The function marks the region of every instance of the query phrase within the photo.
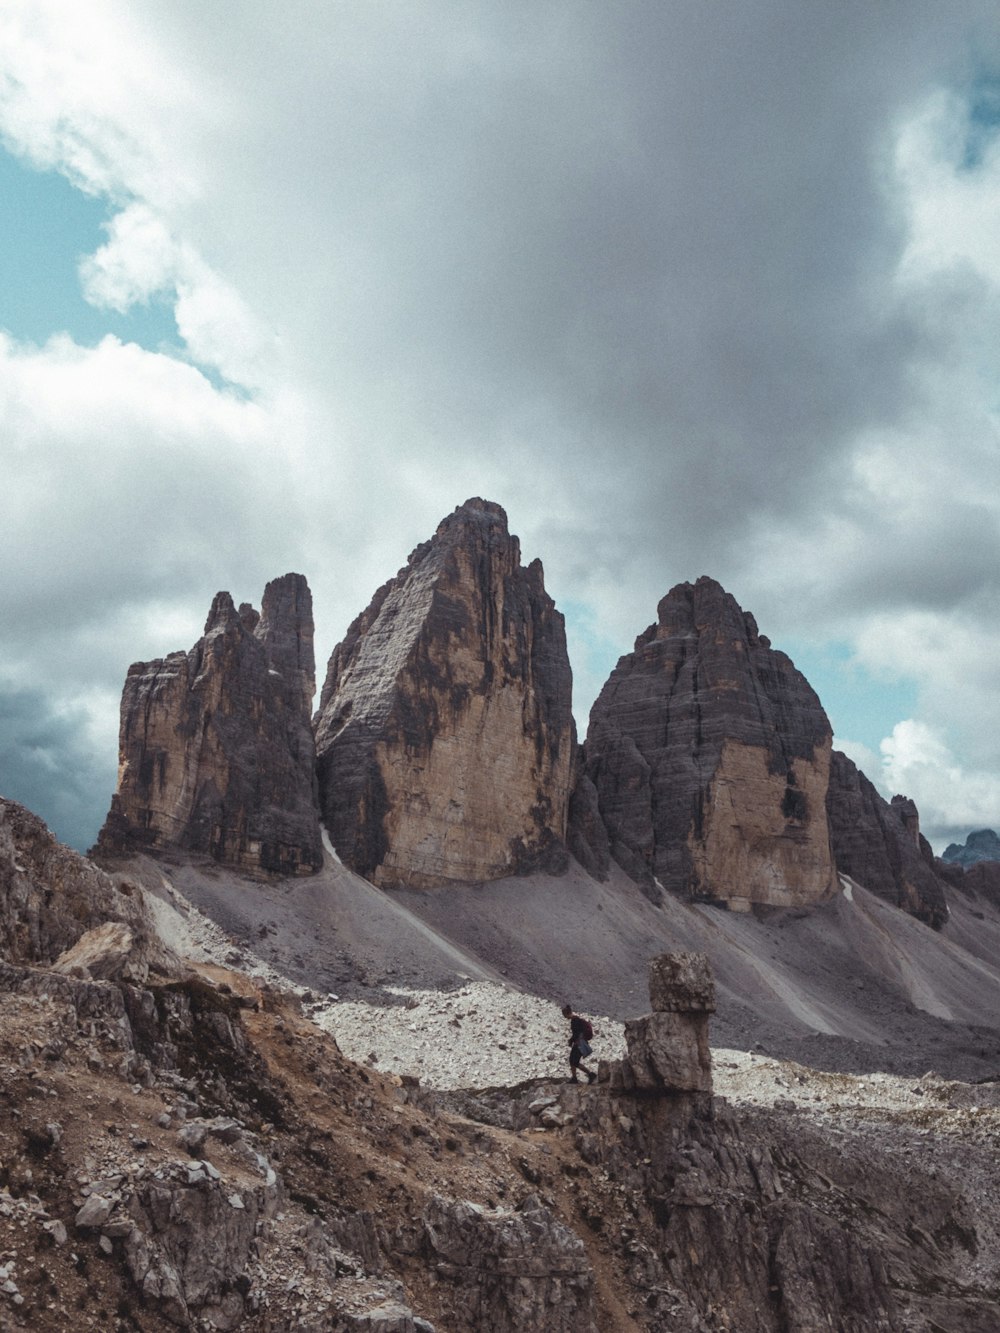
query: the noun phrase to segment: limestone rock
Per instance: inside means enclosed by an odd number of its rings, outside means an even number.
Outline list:
[[[251,1262],[258,1220],[274,1212],[277,1192],[264,1186],[243,1190],[240,1209],[231,1205],[225,1185],[214,1179],[200,1180],[194,1187],[171,1179],[147,1181],[128,1201],[128,1212],[132,1223],[124,1240],[123,1253],[126,1268],[146,1302],[159,1306],[167,1319],[183,1327],[193,1326],[195,1313],[209,1328],[237,1329],[245,1312],[244,1294],[251,1282],[240,1281]]]
[[[629,1067],[623,1074],[625,1087],[642,1090],[684,1092],[712,1092],[711,1054],[708,1042],[708,1022],[704,1015],[695,1016],[671,1012],[659,1012],[626,1022],[625,1031],[629,1054],[623,1064]]]
[[[708,1016],[715,1008],[714,984],[707,958],[699,953],[662,954],[650,961],[649,990],[653,1013],[627,1022],[624,1029],[628,1055],[620,1062],[609,1062],[606,1076],[612,1088],[649,1093],[712,1093],[712,1070]]]
[[[707,957],[702,954],[679,952],[659,955],[651,961],[649,969],[649,991],[651,1006],[654,1012],[715,1012],[715,998],[714,983]]]
[[[792,907],[817,902],[835,892],[836,880],[825,807],[832,738],[830,725],[815,693],[787,656],[771,647],[750,616],[715,581],[703,577],[694,584],[679,584],[658,604],[658,621],[637,638],[633,652],[621,658],[592,709],[583,769],[594,786],[613,858],[656,899],[659,888],[748,910],[755,903]]]
[[[570,851],[593,878],[603,882],[608,878],[611,857],[607,831],[600,813],[597,791],[589,777],[581,770],[573,787],[570,799],[568,815],[567,842]]]
[[[311,594],[302,575],[289,574],[266,585],[260,615],[246,603],[237,611],[228,592],[217,593],[202,638],[189,653],[175,652],[163,660],[135,664],[129,670],[122,698],[118,786],[96,850],[111,855],[176,847],[201,852],[237,868],[285,873],[312,873],[322,862],[310,714],[315,682]]]
[[[65,974],[105,980],[123,979],[141,985],[147,980],[149,972],[147,950],[129,927],[121,922],[108,922],[87,932],[55,961],[52,970]]]
[[[782,1307],[788,1329],[804,1332],[829,1326],[847,1333],[867,1333],[871,1330],[896,1328],[896,1307],[883,1256],[859,1243],[850,1231],[814,1209],[791,1203],[782,1217],[774,1255],[775,1278],[781,1289]]]
[[[833,751],[827,807],[837,869],[873,893],[938,929],[948,918],[945,883],[935,867],[935,857],[920,833],[915,803],[900,795],[887,802],[847,756]]]
[[[0,798],[0,957],[14,964],[56,966],[67,975],[78,965],[94,978],[133,970],[144,978],[151,969],[165,976],[179,976],[184,969],[179,959],[159,938],[151,912],[141,888],[127,881],[117,882],[84,857],[59,843],[41,820],[20,805]]]
[[[384,585],[332,655],[316,721],[320,799],[324,819],[338,853],[349,866],[378,884],[431,887],[451,881],[491,879],[534,869],[558,870],[565,866],[566,814],[575,744],[564,620],[545,591],[541,563],[521,567],[518,540],[509,534],[505,512],[497,505],[473,498],[444,520],[431,540],[417,548],[396,578]]]
[[[582,1241],[551,1213],[534,1194],[525,1199],[518,1210],[490,1209],[473,1203],[441,1198],[432,1200],[424,1212],[425,1235],[433,1269],[438,1278],[454,1284],[463,1328],[489,1328],[497,1333],[514,1333],[518,1330],[544,1329],[551,1333],[582,1333],[594,1329],[593,1276]]]

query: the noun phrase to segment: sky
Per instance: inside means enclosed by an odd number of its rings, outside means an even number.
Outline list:
[[[307,575],[315,601],[319,675],[351,620],[447,513],[473,495],[499,502],[566,619],[581,734],[594,696],[674,584],[708,574],[720,581],[811,680],[845,749],[884,793],[913,796],[935,849],[1000,819],[1000,14],[986,1],[623,0],[618,5],[405,1],[212,5],[185,0],[5,0],[0,19],[0,791],[40,812],[63,839],[83,849],[94,840],[115,784],[119,698],[128,664],[193,646],[217,589],[259,606],[265,581],[294,569]]]

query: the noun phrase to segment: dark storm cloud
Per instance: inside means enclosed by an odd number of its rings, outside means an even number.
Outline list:
[[[257,46],[238,43],[246,87],[281,86],[281,105],[268,101],[266,125],[247,101],[256,167],[234,182],[231,203],[270,172],[272,190],[243,201],[255,220],[232,262],[258,294],[280,244],[302,262],[280,269],[282,319],[299,323],[302,348],[314,348],[332,396],[378,428],[387,467],[404,457],[429,468],[504,444],[515,473],[529,466],[585,506],[588,487],[573,475],[596,469],[602,478],[599,512],[675,565],[683,551],[699,566],[738,547],[747,517],[812,505],[852,446],[855,431],[894,421],[913,392],[912,371],[935,335],[916,308],[903,308],[891,288],[903,241],[903,218],[886,182],[897,123],[935,83],[972,79],[967,38],[991,17],[987,6],[900,3],[815,6],[787,3],[530,7],[442,6],[339,6],[307,49],[287,36],[306,13],[257,18],[269,29]],[[233,35],[218,31],[219,56]]]
[[[50,699],[39,690],[0,690],[0,795],[23,804],[57,830],[61,839],[83,852],[93,843],[110,803],[110,794],[114,789],[116,761],[115,753],[95,754],[85,736],[87,718],[82,709],[71,707],[63,713],[55,713]]]

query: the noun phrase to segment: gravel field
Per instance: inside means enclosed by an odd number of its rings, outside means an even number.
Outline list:
[[[164,880],[156,907],[159,927],[168,944],[195,960],[238,969],[268,985],[284,987],[301,996],[306,1014],[334,1036],[345,1056],[385,1072],[415,1076],[426,1086],[442,1089],[504,1087],[530,1079],[568,1077],[568,1025],[559,1010],[573,996],[545,999],[496,982],[471,980],[451,990],[384,989],[378,994],[392,1003],[368,1003],[322,995],[296,984],[218,926]],[[821,1071],[756,1050],[712,1046],[715,1093],[734,1104],[799,1111],[815,1123],[862,1131],[888,1119],[920,1135],[968,1136],[1000,1145],[1000,1083],[969,1084],[940,1078],[932,1069],[917,1079],[884,1073],[860,1074]],[[620,1058],[625,1051],[622,1022],[581,1008],[595,1028],[593,1061]]]
[[[396,990],[397,1004],[386,1007],[353,1002],[315,1001],[305,1007],[316,1022],[332,1034],[347,1057],[387,1072],[417,1076],[424,1085],[441,1089],[510,1086],[527,1079],[567,1077],[568,1027],[557,1002],[521,994],[492,983],[475,982],[451,992]],[[714,1092],[732,1103],[805,1110],[813,1117],[841,1120],[855,1112],[863,1119],[891,1112],[915,1123],[931,1120],[946,1133],[950,1118],[963,1133],[968,1127],[969,1112],[981,1111],[985,1123],[996,1120],[997,1084],[972,1085],[941,1079],[931,1070],[918,1080],[881,1073],[860,1075],[823,1072],[757,1052],[713,1047]],[[594,1060],[621,1058],[625,1049],[623,1025],[605,1016],[588,1014],[594,1028]]]

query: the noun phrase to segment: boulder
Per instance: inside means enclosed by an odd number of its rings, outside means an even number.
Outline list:
[[[322,862],[310,713],[315,684],[311,595],[303,575],[289,574],[266,585],[260,615],[246,603],[237,610],[228,592],[216,594],[202,637],[191,651],[130,667],[122,696],[118,785],[95,851],[108,857],[177,847],[203,853],[235,868],[292,874],[312,873]]]
[[[566,866],[566,816],[575,745],[570,676],[563,618],[545,591],[541,563],[521,567],[519,541],[508,532],[506,515],[499,505],[473,498],[444,520],[431,540],[418,547],[396,577],[381,588],[332,654],[315,724],[322,814],[338,854],[351,868],[381,885],[427,888],[453,881],[485,880],[538,869],[557,872]]]
[[[656,900],[661,889],[747,911],[754,904],[793,907],[819,902],[836,891],[836,879],[825,806],[832,740],[831,727],[815,693],[787,656],[774,649],[732,597],[709,577],[676,586],[659,604],[657,622],[637,638],[633,652],[621,658],[592,709],[582,770],[593,785],[612,857]],[[600,851],[592,830],[577,826],[572,833]],[[586,795],[573,808],[587,811]]]
[[[649,992],[653,1012],[708,1013],[716,1011],[714,983],[707,957],[702,954],[680,952],[658,955],[649,964]]]
[[[629,1056],[623,1062],[623,1086],[627,1089],[666,1092],[712,1092],[711,1054],[708,1042],[708,1022],[706,1016],[663,1011],[627,1021],[624,1027]]]
[[[161,944],[136,935],[131,928],[121,922],[107,922],[85,933],[72,947],[59,956],[53,965],[53,970],[66,975],[105,980],[122,980],[141,985],[148,980],[151,956],[155,965],[162,948]]]

